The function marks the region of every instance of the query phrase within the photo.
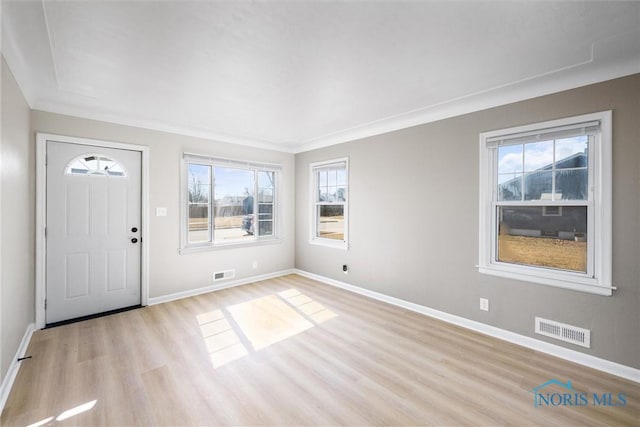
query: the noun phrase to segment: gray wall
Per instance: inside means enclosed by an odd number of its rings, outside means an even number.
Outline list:
[[[296,155],[257,149],[37,111],[30,111],[3,59],[2,66],[2,163],[1,216],[2,220],[0,349],[1,373],[3,377],[28,324],[33,321],[35,135],[36,131],[146,145],[150,146],[150,297],[155,297],[211,285],[211,272],[235,267],[238,279],[295,267],[477,321],[533,337],[533,317],[537,315],[592,329],[592,349],[565,346],[640,369],[640,229],[638,218],[640,211],[640,74],[616,80]],[[478,228],[478,132],[608,109],[614,110],[614,284],[620,289],[610,298],[481,275],[476,271]],[[179,158],[184,151],[284,164],[282,194],[283,242],[279,244],[179,255]],[[309,162],[346,156],[350,157],[351,195],[351,249],[344,251],[309,245]],[[478,299],[482,296],[491,299],[491,312],[479,312]],[[155,207],[168,207],[168,217],[154,217]],[[341,271],[343,262],[351,266],[347,277]],[[251,262],[258,261],[258,269],[252,269]],[[546,337],[534,337],[563,345]]]
[[[32,110],[31,121],[32,136],[40,132],[150,146],[150,211],[149,293],[151,298],[212,285],[213,271],[235,268],[237,279],[294,268],[294,154],[265,150],[154,131]],[[182,255],[178,253],[180,242],[180,163],[183,151],[237,159],[242,159],[283,164],[281,196],[282,200],[282,242],[278,244],[209,251]],[[155,217],[155,207],[167,207],[168,217]],[[258,261],[257,269],[252,268],[252,261]]]
[[[577,350],[640,369],[640,127],[640,75],[627,77],[356,141],[296,155],[296,267],[301,269],[466,318]],[[475,271],[478,257],[478,173],[480,132],[609,109],[613,110],[613,221],[613,283],[619,288],[610,298],[484,275]],[[350,158],[350,250],[344,251],[308,244],[310,206],[309,185],[309,163],[345,156]],[[534,316],[541,316],[592,330],[592,348],[584,349],[534,334]],[[490,298],[490,312],[479,311],[479,297]],[[351,267],[348,277],[340,271],[344,262]]]
[[[1,242],[2,246],[0,265],[1,276],[0,280],[2,297],[1,303],[0,340],[2,344],[0,355],[1,359],[0,380],[4,380],[5,376],[28,325],[34,321],[34,276],[35,254],[34,233],[35,152],[29,136],[30,109],[3,57],[2,60],[1,166]]]

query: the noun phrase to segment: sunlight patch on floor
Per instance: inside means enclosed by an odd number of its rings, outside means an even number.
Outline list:
[[[32,424],[31,424],[26,427],[39,427],[47,424],[53,420],[55,418],[53,417],[49,417],[42,420]]]
[[[63,413],[56,417],[56,421],[62,421],[77,415],[84,412],[91,410],[96,404],[97,400],[94,400],[78,406],[63,412]]]
[[[67,410],[63,412],[55,418],[55,421],[63,421],[90,410],[94,407],[98,400],[93,400],[77,406],[73,408]],[[49,424],[54,421],[54,417],[52,416],[26,426],[29,427],[38,427]]]
[[[327,309],[323,305],[294,289],[290,289],[279,293],[281,297],[308,317],[317,324],[319,324],[330,319],[337,317],[335,313]]]
[[[218,368],[243,357],[294,336],[330,319],[338,316],[319,303],[295,289],[290,289],[279,293],[266,296],[197,315],[196,318],[213,367]]]
[[[255,350],[259,350],[297,334],[313,327],[313,323],[306,319],[289,305],[276,295],[270,295],[242,303],[227,308]]]
[[[221,310],[214,310],[214,311],[198,315],[196,317],[198,321],[205,344],[210,355],[210,359],[213,366],[217,368],[239,358],[246,356],[248,353],[240,339],[224,316]]]

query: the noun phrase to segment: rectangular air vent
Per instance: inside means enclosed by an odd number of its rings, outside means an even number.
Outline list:
[[[535,333],[554,338],[584,347],[590,348],[590,330],[585,329],[542,318],[535,317]]]
[[[213,282],[217,281],[229,279],[235,277],[235,270],[231,269],[233,270],[229,270],[218,272],[214,272],[213,277]]]

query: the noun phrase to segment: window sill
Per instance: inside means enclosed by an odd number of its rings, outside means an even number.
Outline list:
[[[329,247],[332,248],[344,250],[348,250],[348,243],[344,241],[339,241],[328,239],[317,238],[313,238],[309,240],[309,244],[319,246]]]
[[[600,295],[611,296],[616,287],[604,285],[596,279],[583,276],[577,273],[546,271],[535,268],[497,264],[493,264],[488,266],[477,266],[480,273],[538,284]]]
[[[264,239],[247,242],[236,242],[212,244],[197,246],[196,245],[183,247],[178,250],[181,255],[195,253],[231,249],[236,249],[248,247],[271,245],[283,243],[281,238],[270,238],[268,239]]]

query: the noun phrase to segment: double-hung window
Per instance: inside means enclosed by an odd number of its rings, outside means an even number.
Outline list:
[[[278,206],[277,193],[279,176],[281,168],[277,165],[238,161],[191,154],[185,154],[183,158],[183,194],[182,249],[197,249],[238,244],[277,240],[278,232]]]
[[[611,111],[495,131],[480,134],[480,226],[479,267],[480,272],[537,283],[606,295],[610,295],[613,288],[611,282]]]
[[[311,190],[312,206],[310,243],[345,249],[348,247],[348,158],[343,158],[325,162],[311,163]]]

